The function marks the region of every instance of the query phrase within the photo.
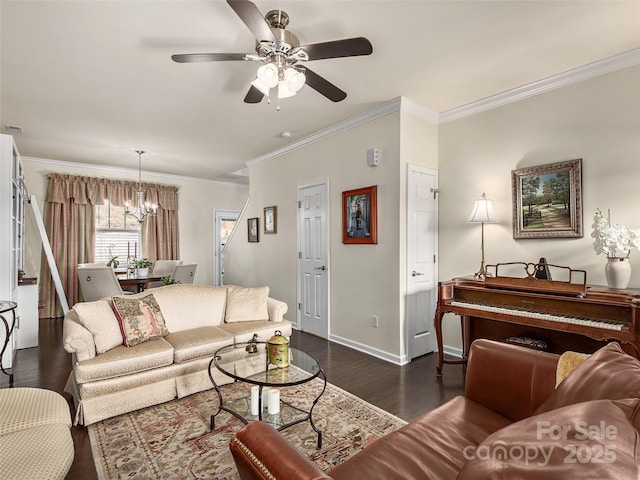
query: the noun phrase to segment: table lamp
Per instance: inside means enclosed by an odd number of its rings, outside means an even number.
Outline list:
[[[471,214],[468,219],[468,222],[475,223],[481,223],[481,254],[482,254],[480,270],[474,274],[474,277],[484,279],[487,273],[485,267],[484,244],[484,223],[496,223],[497,221],[493,209],[491,200],[487,199],[485,192],[480,199],[476,200]]]

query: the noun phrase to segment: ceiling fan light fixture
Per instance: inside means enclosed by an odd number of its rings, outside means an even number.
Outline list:
[[[257,78],[265,87],[272,88],[278,85],[279,78],[278,69],[276,65],[269,63],[262,66],[258,68],[257,73]]]
[[[290,67],[285,70],[284,78],[287,83],[287,88],[297,93],[304,85],[306,81],[306,77],[305,74]]]
[[[289,88],[287,83],[286,80],[284,80],[279,82],[278,87],[278,99],[288,98],[296,95],[296,91]]]

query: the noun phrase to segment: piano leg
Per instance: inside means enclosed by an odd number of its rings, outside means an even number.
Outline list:
[[[444,312],[437,308],[434,320],[436,335],[438,351],[438,363],[436,368],[437,370],[436,377],[442,377],[442,368],[444,359],[443,354],[442,324],[442,320]]]
[[[437,308],[434,320],[436,335],[438,350],[438,360],[436,376],[438,377],[442,377],[442,368],[444,363],[449,364],[467,364],[467,358],[470,347],[470,340],[469,329],[470,321],[468,316],[464,316],[460,317],[461,323],[461,328],[463,351],[463,357],[459,360],[444,360],[442,330],[442,321],[444,312]]]

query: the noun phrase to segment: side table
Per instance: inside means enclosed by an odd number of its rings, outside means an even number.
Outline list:
[[[15,311],[17,307],[17,303],[9,301],[0,301],[0,318],[1,318],[5,328],[5,337],[3,346],[0,355],[0,369],[4,374],[9,376],[9,383],[11,387],[14,381],[13,368],[5,369],[2,359],[11,339],[15,325],[16,318]],[[10,324],[5,317],[8,312],[11,312],[12,316]]]

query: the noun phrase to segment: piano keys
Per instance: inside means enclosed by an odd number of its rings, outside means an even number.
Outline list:
[[[549,346],[549,352],[560,353],[569,350],[585,352],[593,352],[608,342],[614,340],[620,342],[623,349],[633,355],[640,358],[640,289],[613,290],[597,286],[587,286],[585,281],[584,289],[573,286],[560,287],[554,291],[557,282],[535,279],[533,283],[521,281],[511,282],[493,278],[488,279],[458,278],[439,283],[438,302],[434,321],[438,346],[438,358],[437,375],[442,376],[442,363],[465,363],[471,342],[477,338],[485,338],[501,341],[513,336],[527,337],[542,340]],[[453,313],[461,317],[463,340],[463,357],[459,360],[444,360],[442,340],[442,319],[445,313]]]

